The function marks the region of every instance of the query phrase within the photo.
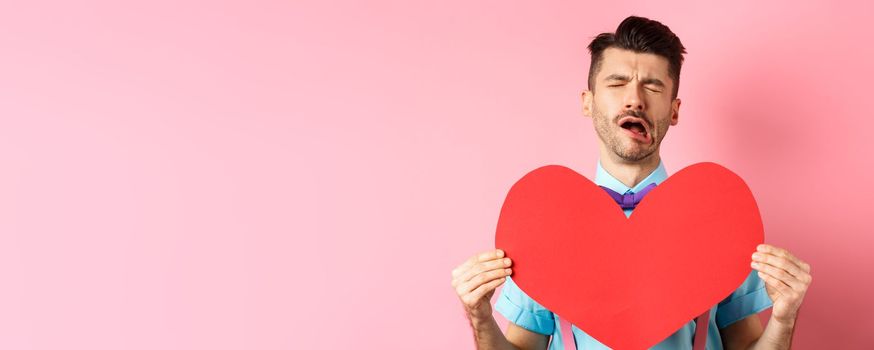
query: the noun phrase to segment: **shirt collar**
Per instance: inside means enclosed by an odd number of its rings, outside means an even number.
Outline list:
[[[614,177],[603,168],[599,159],[597,166],[594,184],[606,187],[621,194],[626,194],[629,190],[636,193],[652,183],[661,184],[668,176],[661,159],[656,169],[645,178],[637,184],[636,184],[634,188],[630,188]]]

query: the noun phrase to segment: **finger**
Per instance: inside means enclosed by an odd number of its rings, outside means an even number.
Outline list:
[[[505,253],[499,249],[495,249],[493,250],[485,251],[471,257],[464,262],[452,271],[453,279],[467,270],[472,266],[478,262],[490,260],[503,257]]]
[[[475,264],[460,275],[454,278],[452,282],[453,287],[454,287],[468,281],[475,276],[484,272],[509,267],[511,263],[509,258],[503,258]]]
[[[765,283],[778,291],[782,295],[789,296],[792,292],[792,288],[784,283],[778,279],[764,272],[759,271],[758,275]]]
[[[479,263],[475,265],[457,279],[460,282],[465,282],[469,280],[475,276],[481,273],[493,270],[498,269],[506,268],[511,266],[511,259],[507,258],[503,258]]]
[[[751,266],[758,271],[768,274],[770,276],[779,280],[794,290],[801,292],[807,287],[795,276],[783,269],[767,264],[753,262]]]
[[[468,269],[476,263],[481,255],[488,253],[486,252],[482,252],[470,257],[453,271],[453,277],[456,277]]]
[[[771,265],[785,270],[789,273],[796,277],[799,277],[806,274],[801,268],[792,261],[784,257],[774,255],[767,253],[762,253],[758,252],[753,254],[752,258],[754,262],[762,263]]]
[[[465,303],[470,304],[481,298],[486,294],[494,290],[506,281],[505,277],[500,279],[493,280],[485,284],[481,285],[468,294],[463,297]]]
[[[501,279],[512,274],[512,270],[508,268],[506,269],[493,270],[481,273],[475,276],[468,281],[459,284],[456,288],[457,293],[460,295],[464,295],[469,293],[484,284],[496,279]]]
[[[453,271],[453,278],[465,271],[472,266],[478,262],[490,260],[498,258],[501,258],[506,254],[500,249],[491,250],[485,251],[473,256],[468,259],[454,270]]]
[[[758,251],[765,253],[769,253],[778,256],[786,258],[790,260],[806,272],[809,272],[809,265],[800,259],[795,256],[790,252],[788,250],[771,245],[767,244],[760,244],[757,248]]]
[[[457,282],[456,290],[459,295],[468,293],[483,284],[487,283],[493,279],[506,277],[513,273],[513,270],[509,268],[503,269],[490,270],[480,273],[472,277],[467,281],[461,281]]]

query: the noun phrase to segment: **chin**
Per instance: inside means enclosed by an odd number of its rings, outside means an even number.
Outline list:
[[[647,158],[655,152],[650,150],[640,148],[632,150],[628,148],[621,150],[625,152],[617,152],[615,149],[614,152],[615,154],[624,160],[629,161],[639,161]]]

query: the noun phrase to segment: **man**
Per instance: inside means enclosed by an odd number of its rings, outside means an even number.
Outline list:
[[[670,126],[678,124],[678,113],[681,102],[677,97],[680,71],[685,50],[678,37],[660,22],[632,16],[625,19],[614,33],[601,33],[590,43],[591,62],[588,81],[589,90],[582,93],[583,114],[591,118],[599,139],[599,160],[596,172],[595,183],[622,194],[636,193],[652,183],[660,184],[667,176],[659,154],[659,146]],[[742,285],[727,298],[711,308],[706,346],[710,349],[789,349],[799,308],[811,281],[810,266],[783,249],[768,245],[760,245],[756,252],[751,252],[751,273]],[[560,341],[550,343],[550,337],[559,332],[557,317],[529,297],[512,282],[512,261],[499,249],[484,252],[472,257],[452,271],[452,284],[464,306],[473,329],[478,349],[561,349]],[[696,323],[691,321],[652,349],[691,349]],[[505,335],[501,332],[492,314],[490,300],[496,288],[505,283],[495,308],[511,321]],[[606,349],[604,345],[574,326],[573,335],[580,349]],[[756,313],[772,306],[772,315],[764,330]],[[626,216],[631,214],[632,209],[625,209]]]

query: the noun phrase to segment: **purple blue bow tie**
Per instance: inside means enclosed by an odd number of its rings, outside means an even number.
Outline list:
[[[620,205],[623,210],[630,209],[634,209],[638,203],[642,200],[645,195],[657,186],[655,182],[650,184],[638,192],[637,193],[621,194],[610,189],[604,186],[599,186],[602,188]]]

